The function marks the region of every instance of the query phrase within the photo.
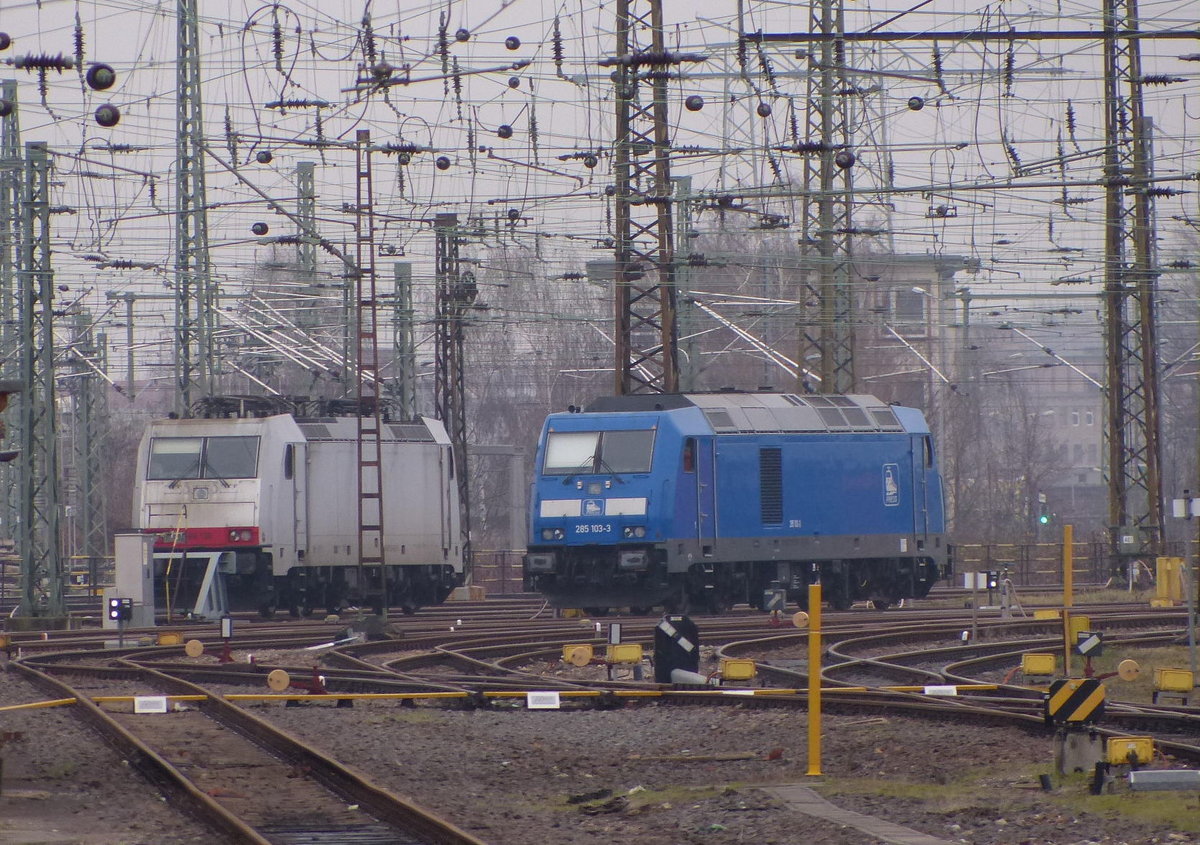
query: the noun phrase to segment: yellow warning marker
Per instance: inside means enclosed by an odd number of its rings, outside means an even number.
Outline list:
[[[267,683],[270,689],[275,692],[282,692],[288,688],[291,684],[290,676],[285,670],[279,669],[275,669],[268,674],[267,679]]]
[[[1124,681],[1131,682],[1137,679],[1140,675],[1141,671],[1140,666],[1135,660],[1129,659],[1125,659],[1118,664],[1117,671],[1118,677]]]
[[[188,656],[193,658],[200,657],[204,652],[204,646],[202,642],[193,638],[187,642],[184,647],[185,653]]]
[[[182,642],[183,636],[181,632],[175,631],[159,631],[156,636],[156,644],[162,646],[177,646]]]
[[[590,644],[569,644],[563,646],[563,661],[577,667],[582,667],[588,665],[592,659],[593,655],[593,646]]]
[[[792,618],[793,623],[795,627],[800,628],[807,626],[809,618],[808,614],[803,611],[797,611]]]

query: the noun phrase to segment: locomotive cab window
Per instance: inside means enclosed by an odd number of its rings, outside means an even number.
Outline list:
[[[684,443],[682,458],[683,472],[692,474],[695,470],[695,453],[696,443],[695,438],[687,438]]]
[[[932,438],[926,435],[923,439],[923,445],[924,465],[927,469],[931,469],[934,464],[934,458]]]
[[[258,436],[232,436],[224,437],[152,438],[147,473],[148,480],[170,480],[204,478],[227,479],[256,477],[259,442]]]
[[[551,475],[641,473],[650,472],[655,430],[621,430],[598,432],[552,432],[548,435],[542,474]]]

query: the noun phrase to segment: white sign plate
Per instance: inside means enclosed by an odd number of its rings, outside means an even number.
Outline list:
[[[556,691],[532,691],[527,693],[527,709],[552,709],[556,710],[560,708],[560,694]]]
[[[134,712],[137,714],[147,713],[154,714],[163,714],[168,712],[168,700],[166,696],[135,696],[134,701]]]
[[[957,685],[931,685],[924,687],[924,694],[931,696],[941,696],[956,697],[958,694]]]

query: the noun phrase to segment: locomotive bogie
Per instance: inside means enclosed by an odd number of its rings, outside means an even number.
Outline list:
[[[584,412],[550,415],[539,442],[537,475],[532,488],[530,535],[525,567],[527,587],[541,591],[555,606],[600,607],[698,606],[716,611],[742,601],[763,607],[765,590],[784,590],[788,599],[804,605],[809,584],[818,579],[835,609],[863,600],[882,606],[926,594],[935,581],[949,576],[951,561],[944,534],[941,482],[927,425],[916,410],[889,406],[869,396],[800,397],[795,395],[722,393],[616,397],[597,401]]]
[[[321,606],[332,612],[349,605],[413,609],[445,600],[464,572],[457,492],[448,437],[440,423],[430,419],[383,425],[380,450],[384,531],[383,567],[375,562],[381,556],[378,547],[367,550],[371,565],[360,564],[357,419],[350,417],[303,420],[280,414],[266,417],[169,420],[152,421],[142,441],[135,487],[135,526],[158,537],[154,550],[163,574],[171,565],[179,582],[198,585],[203,577],[187,558],[199,561],[219,552],[219,569],[233,609],[257,609],[266,616],[281,608],[302,616]]]

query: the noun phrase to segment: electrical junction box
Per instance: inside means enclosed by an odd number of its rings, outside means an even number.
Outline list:
[[[1194,678],[1192,672],[1188,670],[1169,668],[1155,668],[1153,679],[1154,689],[1160,691],[1190,693],[1194,686]]]
[[[642,647],[640,644],[627,644],[607,645],[606,658],[607,663],[624,664],[630,664],[641,663],[643,658]]]
[[[1112,765],[1126,765],[1131,764],[1144,765],[1150,763],[1153,758],[1154,746],[1153,737],[1110,737],[1107,741],[1107,748],[1106,761]]]
[[[720,667],[720,673],[723,681],[742,681],[751,680],[756,677],[756,666],[754,660],[744,659],[734,659],[726,658],[721,660]]]
[[[1051,653],[1028,653],[1022,655],[1022,671],[1025,676],[1048,677],[1055,675],[1057,670],[1056,661],[1056,655]]]

